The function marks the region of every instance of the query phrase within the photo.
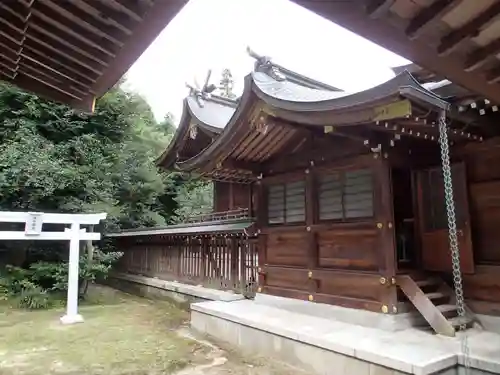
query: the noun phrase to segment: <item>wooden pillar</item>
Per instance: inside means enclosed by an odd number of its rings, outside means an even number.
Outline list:
[[[263,233],[263,228],[267,226],[268,220],[267,198],[265,186],[260,179],[257,183],[257,201],[256,218],[256,222],[258,237],[258,263],[257,265],[260,272],[258,276],[259,291],[263,291],[265,287],[265,273],[261,271],[267,266],[267,235]]]
[[[229,240],[230,265],[230,277],[233,290],[238,291],[240,290],[238,271],[239,262],[245,261],[239,258],[239,245],[241,241],[240,237],[236,238],[237,237],[230,237]]]
[[[233,182],[229,182],[229,188],[228,186],[229,192],[229,211],[233,210],[235,205],[234,202],[235,201],[234,196],[235,189],[234,188]],[[238,189],[235,190],[238,191]]]
[[[397,288],[394,282],[395,281],[397,262],[394,226],[392,187],[390,165],[388,161],[381,152],[374,155],[374,176],[375,198],[375,216],[377,229],[379,232],[379,254],[378,252],[380,283],[383,290],[381,294],[382,313],[397,313]]]
[[[314,295],[318,290],[318,286],[317,279],[315,279],[314,272],[318,265],[318,247],[316,233],[314,229],[314,224],[316,224],[318,217],[318,210],[316,188],[316,175],[314,169],[314,164],[312,161],[310,167],[306,171],[305,201],[306,207],[306,219],[307,241],[307,263],[309,271],[308,275],[309,279],[309,286],[310,300],[314,300]]]

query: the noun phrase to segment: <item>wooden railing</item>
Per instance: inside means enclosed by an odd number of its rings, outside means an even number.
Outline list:
[[[198,215],[191,216],[187,221],[189,223],[204,222],[221,221],[235,219],[240,219],[249,218],[249,210],[246,208],[240,209],[213,213]]]
[[[230,235],[207,235],[177,237],[154,235],[138,238],[134,236],[124,238],[118,242],[120,250],[125,252],[116,267],[117,271],[122,272],[199,285],[225,290],[232,290],[250,297],[254,295],[257,285],[257,266],[258,262],[257,243],[254,238],[248,238],[242,234],[232,234]]]

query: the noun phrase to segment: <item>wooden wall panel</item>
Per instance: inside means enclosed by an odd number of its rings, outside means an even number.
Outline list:
[[[500,139],[498,140],[492,140],[468,149],[461,150],[460,155],[466,163],[466,167],[470,208],[471,226],[473,241],[474,259],[476,264],[500,264],[500,212],[500,160]]]
[[[214,182],[214,212],[221,212],[246,208],[251,208],[251,186],[247,184],[242,184],[222,182]]]
[[[318,263],[320,267],[325,267],[368,270],[376,270],[378,267],[378,232],[372,223],[372,228],[362,229],[334,229],[317,232],[318,250],[318,254],[319,258]]]
[[[305,269],[272,267],[273,266],[267,267],[266,278],[266,286],[284,289],[289,289],[291,292],[296,290],[303,291],[308,291],[308,284],[307,273]]]
[[[382,302],[386,287],[382,286],[379,282],[379,277],[375,274],[337,270],[326,270],[321,268],[310,270],[305,268],[273,266],[269,265],[262,268],[262,272],[265,276],[265,285],[261,288],[263,292],[284,297],[306,300],[352,308],[359,308],[377,312],[381,311]]]
[[[247,184],[239,184],[233,183],[232,185],[233,203],[233,207],[230,209],[241,209],[246,208],[251,209],[251,185]]]
[[[340,271],[334,272],[318,271],[313,273],[313,278],[319,280],[318,293],[334,295],[352,298],[361,299],[372,301],[380,301],[381,297],[381,293],[383,290],[378,278],[376,275],[364,275],[357,273],[344,272]]]
[[[477,183],[470,185],[470,202],[471,216],[473,219],[471,224],[474,237],[474,250],[476,262],[500,263],[500,180],[482,183]]]
[[[500,168],[492,168],[492,166],[498,166],[500,162],[500,147],[492,147],[490,148],[486,148],[473,150],[465,155],[466,160],[468,177],[471,182],[479,182],[496,180],[500,180]]]
[[[307,232],[302,228],[296,231],[290,232],[269,233],[267,236],[267,264],[289,266],[307,266],[308,242]]]
[[[230,210],[230,184],[228,183],[215,181],[214,186],[214,212],[222,212]]]
[[[476,269],[476,273],[472,275],[464,275],[463,281],[465,298],[469,300],[474,300],[500,304],[500,266],[478,266]]]

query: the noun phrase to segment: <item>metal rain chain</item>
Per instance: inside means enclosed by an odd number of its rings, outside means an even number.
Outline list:
[[[452,263],[452,270],[457,309],[459,318],[461,322],[459,329],[461,331],[466,331],[466,312],[464,298],[462,278],[460,263],[460,251],[458,242],[456,217],[451,170],[449,150],[449,144],[446,120],[446,111],[442,110],[440,114],[438,122],[439,132],[439,140],[441,151],[441,156],[445,199],[449,232],[449,241]],[[469,350],[466,333],[464,332],[461,338],[461,346],[466,374],[470,366],[469,359]]]

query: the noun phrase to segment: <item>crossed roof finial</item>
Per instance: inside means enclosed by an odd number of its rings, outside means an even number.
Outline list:
[[[274,79],[278,81],[286,81],[286,76],[271,62],[271,57],[263,55],[259,55],[248,46],[247,47],[247,52],[250,56],[256,60],[254,66],[254,71],[262,72],[268,75]]]
[[[214,84],[210,84],[209,82],[211,75],[211,70],[209,69],[203,86],[201,88],[197,81],[196,76],[194,79],[193,85],[186,83],[186,85],[189,89],[189,96],[195,97],[199,106],[203,108],[204,104],[203,99],[209,98],[211,93],[217,88]]]

